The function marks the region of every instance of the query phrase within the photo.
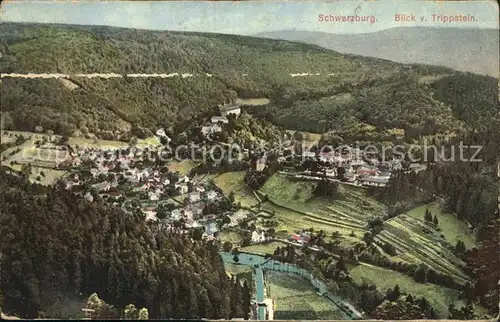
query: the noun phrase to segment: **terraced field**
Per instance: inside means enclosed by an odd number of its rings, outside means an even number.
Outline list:
[[[315,186],[314,182],[297,181],[280,174],[274,176],[259,190],[268,196],[270,202],[264,203],[264,207],[275,211],[277,220],[282,224],[281,229],[291,231],[312,227],[316,230],[324,229],[326,233],[338,232],[342,235],[347,236],[353,232],[360,238],[366,230],[368,218],[372,216],[382,216],[386,211],[386,207],[366,195],[363,190],[342,185],[339,190],[344,198],[337,200],[328,200],[314,197],[312,193]]]
[[[416,264],[424,263],[435,271],[449,275],[462,284],[471,279],[459,268],[465,266],[465,263],[449,250],[447,244],[437,235],[432,233],[426,234],[423,230],[426,224],[417,219],[402,215],[385,222],[383,231],[375,237],[375,242],[380,244],[387,243],[393,245],[398,253],[397,259]]]
[[[270,201],[265,206],[275,210],[276,216],[281,225],[278,229],[290,231],[305,229],[312,227],[316,230],[324,229],[327,234],[336,231],[345,236],[353,232],[359,240],[367,230],[366,226],[368,218],[374,216],[383,216],[386,212],[385,206],[365,195],[363,190],[349,186],[343,186],[342,192],[343,200],[324,200],[315,198],[312,194],[314,182],[299,182],[282,175],[276,175],[264,185],[261,191],[267,194]],[[415,215],[410,216],[402,215],[385,222],[383,231],[375,237],[375,241],[378,246],[388,243],[394,246],[398,252],[398,256],[387,256],[393,260],[417,264],[424,263],[436,271],[450,276],[459,283],[463,284],[471,279],[460,269],[466,264],[450,250],[451,246],[434,227],[427,224]],[[463,225],[454,228],[453,233],[463,232]],[[448,219],[447,225],[442,230],[444,234],[451,226]],[[445,218],[438,214],[440,218]]]
[[[343,184],[339,190],[343,198],[327,200],[313,196],[315,182],[307,181],[296,181],[287,176],[278,174],[269,179],[259,191],[267,195],[269,201],[262,204],[262,208],[273,214],[280,225],[275,229],[279,238],[298,230],[313,228],[317,231],[324,230],[328,235],[334,232],[340,233],[343,244],[359,242],[367,230],[368,219],[374,216],[384,216],[388,210],[384,205],[365,195],[365,190]],[[463,284],[471,279],[461,269],[466,264],[451,251],[451,236],[466,236],[463,223],[453,223],[452,219],[429,205],[440,221],[441,231],[423,221],[421,207],[408,213],[385,221],[383,230],[375,237],[375,244],[389,260],[418,264],[423,263],[437,272],[451,276],[458,283]],[[353,269],[359,281],[362,275],[370,280],[380,288],[395,287],[391,284],[398,283],[410,292],[427,298],[435,304],[442,317],[446,318],[447,308],[451,302],[458,304],[456,291],[436,285],[416,283],[411,277],[383,268],[364,264]],[[381,246],[385,243],[393,245],[397,252],[398,256],[391,256],[383,252]],[[469,239],[469,245],[473,241]]]

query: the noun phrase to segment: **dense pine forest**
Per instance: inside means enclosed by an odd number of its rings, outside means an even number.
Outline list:
[[[498,84],[494,78],[458,72],[446,68],[417,65],[403,65],[380,59],[341,54],[315,46],[285,41],[239,36],[199,33],[162,32],[106,27],[73,26],[3,23],[0,35],[0,46],[4,55],[0,64],[0,71],[7,73],[146,73],[191,73],[194,77],[152,78],[136,78],[128,77],[108,79],[73,77],[67,82],[55,79],[4,79],[1,94],[4,128],[32,131],[37,126],[66,135],[92,133],[101,138],[126,140],[131,135],[146,137],[159,127],[172,128],[232,98],[253,98],[266,97],[272,100],[270,105],[248,110],[286,128],[320,133],[334,131],[345,139],[380,141],[391,137],[393,132],[403,133],[404,140],[411,140],[423,135],[445,134],[482,126],[484,121],[499,122],[498,113],[492,109]],[[292,77],[291,73],[312,73],[306,77]],[[478,109],[469,108],[470,103],[482,107]]]
[[[144,218],[139,213],[125,213],[121,210],[107,205],[101,199],[90,203],[59,187],[47,187],[30,183],[22,176],[11,174],[2,167],[0,171],[0,253],[2,257],[0,286],[4,311],[21,317],[34,318],[44,314],[51,316],[51,306],[60,298],[76,299],[96,293],[107,303],[121,309],[130,304],[148,309],[150,318],[227,318],[248,316],[250,303],[249,285],[227,277],[216,245],[192,241],[189,237],[173,232],[161,233],[146,224]]]

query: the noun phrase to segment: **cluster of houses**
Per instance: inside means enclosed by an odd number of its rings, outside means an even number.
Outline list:
[[[213,133],[221,132],[222,128],[221,124],[227,124],[229,121],[227,116],[231,114],[239,116],[241,112],[241,107],[233,102],[235,101],[229,101],[231,102],[219,105],[219,111],[221,115],[219,116],[212,116],[210,124],[208,124],[202,127],[201,132],[206,136],[207,136]]]
[[[131,200],[136,199],[135,206],[130,206],[131,210],[139,206],[148,220],[158,221],[158,209],[167,202],[174,205],[170,211],[168,217],[161,221],[170,227],[181,221],[186,228],[205,227],[204,235],[208,238],[216,236],[218,231],[216,221],[222,214],[204,214],[204,209],[208,203],[213,203],[225,197],[208,183],[194,183],[189,176],[162,170],[153,165],[143,166],[144,156],[139,152],[131,149],[130,153],[118,153],[114,150],[83,147],[72,151],[66,165],[76,170],[71,172],[65,177],[66,189],[79,193],[84,186],[90,186],[102,197],[127,210],[127,205],[131,205]],[[86,191],[84,197],[91,202],[95,199],[90,191]],[[116,158],[109,158],[109,154],[114,155],[116,152]],[[102,158],[103,154],[108,157]]]
[[[263,230],[258,229],[253,231],[251,237],[251,241],[254,243],[262,243],[267,241],[271,239],[265,235],[265,231]]]
[[[353,148],[347,153],[331,152],[318,154],[311,151],[305,151],[302,156],[303,160],[308,158],[320,161],[325,167],[325,173],[327,177],[334,178],[338,178],[342,168],[342,174],[344,181],[363,186],[375,186],[382,187],[387,184],[392,174],[392,172],[402,170],[403,166],[401,159],[395,158],[389,161],[381,162],[376,159],[372,159],[368,162],[361,159],[362,153],[359,148]],[[409,170],[419,171],[425,169],[425,165],[417,163],[412,163]],[[304,171],[304,175],[319,175],[319,173],[314,173],[311,171]]]

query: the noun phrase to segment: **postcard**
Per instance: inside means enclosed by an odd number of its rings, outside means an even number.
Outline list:
[[[490,1],[9,1],[2,2],[0,32],[0,163],[0,312],[3,319],[66,319],[323,320],[493,320],[499,316],[500,97],[499,92],[499,5]]]

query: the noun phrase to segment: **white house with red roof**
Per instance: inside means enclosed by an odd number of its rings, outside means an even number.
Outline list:
[[[291,240],[303,245],[304,244],[308,244],[310,240],[310,236],[303,234],[295,234],[295,233],[290,236],[290,238]]]

